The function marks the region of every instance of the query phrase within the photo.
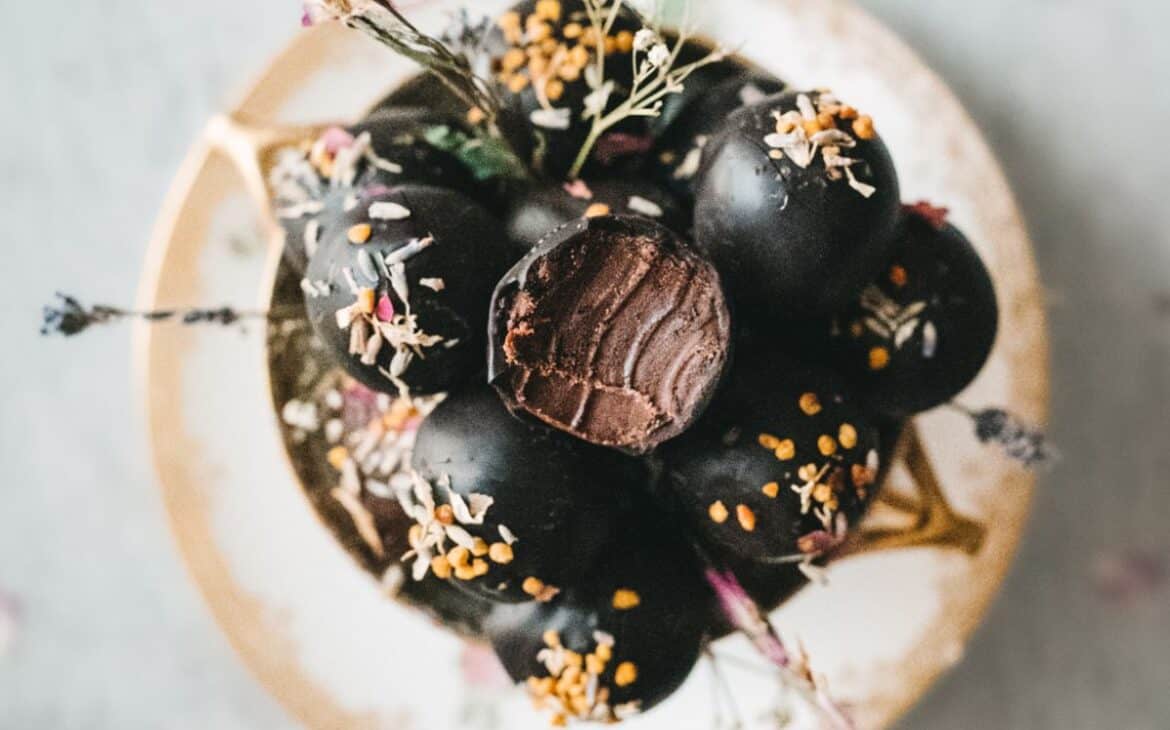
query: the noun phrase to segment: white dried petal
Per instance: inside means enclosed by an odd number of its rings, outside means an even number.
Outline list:
[[[389,597],[396,597],[400,592],[405,582],[405,574],[401,567],[397,565],[391,565],[384,573],[381,580],[381,584],[384,591]]]
[[[369,326],[364,319],[359,318],[354,321],[350,328],[349,354],[354,355],[364,355],[369,334]]]
[[[509,528],[502,524],[498,526],[498,531],[503,541],[509,545],[513,545],[519,540]]]
[[[368,215],[371,220],[403,220],[411,217],[411,211],[406,207],[394,202],[386,202],[385,201],[372,203],[368,210]]]
[[[702,157],[702,146],[697,146],[690,149],[687,153],[682,163],[673,171],[672,176],[674,180],[690,180],[696,175],[699,169]]]
[[[658,205],[652,201],[640,196],[634,195],[629,198],[627,205],[629,209],[635,212],[649,217],[658,218],[662,217],[664,213],[663,209]]]
[[[664,43],[660,43],[653,46],[647,54],[647,60],[654,68],[663,68],[670,60],[672,55],[668,47]]]
[[[587,119],[603,115],[615,88],[615,83],[611,80],[599,86],[594,87],[594,90],[587,95],[583,101],[583,107],[582,118]]]
[[[493,498],[489,496],[477,493],[473,493],[469,495],[468,500],[472,519],[481,522],[488,511],[494,502]]]
[[[442,292],[445,288],[445,281],[441,278],[423,278],[419,280],[420,286],[430,289],[436,292]]]
[[[914,334],[919,324],[919,320],[916,317],[902,324],[898,329],[894,338],[894,343],[896,348],[901,349],[905,344]]]
[[[395,293],[404,304],[409,312],[409,286],[405,274],[405,267],[403,263],[398,262],[393,264],[390,268],[391,278],[391,286]]]
[[[367,154],[366,158],[370,161],[373,166],[381,170],[394,174],[402,174],[404,170],[402,166],[398,164],[380,157],[371,149]]]
[[[398,349],[391,361],[389,371],[392,378],[399,378],[406,372],[413,360],[414,355],[409,349]]]
[[[380,331],[375,330],[373,334],[368,340],[360,361],[364,365],[374,365],[383,346],[385,341]]]
[[[866,317],[863,321],[867,328],[882,338],[889,338],[891,335],[891,329],[885,324],[872,317]]]
[[[340,487],[344,490],[356,496],[360,495],[361,491],[361,481],[355,461],[352,459],[346,459],[342,465],[341,472]]]
[[[384,546],[378,533],[373,517],[356,496],[348,491],[340,488],[331,490],[331,496],[343,506],[349,514],[359,534],[375,554],[379,557],[384,556]]]
[[[340,391],[332,389],[327,391],[324,397],[324,402],[327,407],[335,411],[340,410],[344,405],[344,398]]]
[[[899,318],[903,320],[910,318],[916,317],[926,309],[927,304],[923,301],[918,301],[909,305],[898,314]]]
[[[817,119],[817,112],[810,98],[807,94],[800,94],[797,98],[797,107],[803,119],[809,121]]]
[[[321,227],[319,221],[315,219],[310,221],[306,226],[303,233],[303,241],[305,250],[308,257],[313,257],[316,252],[318,247]]]
[[[350,305],[337,310],[335,314],[335,319],[339,329],[348,329],[354,320],[357,312],[356,306]]]
[[[293,220],[303,218],[310,215],[316,215],[324,210],[324,203],[310,200],[300,204],[283,208],[277,211],[278,218],[289,220]]]
[[[543,108],[532,111],[530,115],[530,120],[535,126],[547,129],[558,130],[567,130],[571,125],[571,110],[567,108],[560,108],[546,109]]]
[[[416,472],[412,470],[411,474],[412,480],[413,495],[416,502],[423,506],[429,513],[433,513],[435,506],[433,491],[431,485]]]
[[[446,527],[445,533],[448,538],[457,545],[471,550],[475,544],[475,540],[467,530],[457,525],[451,525]]]
[[[431,560],[433,556],[428,551],[424,553],[420,551],[412,566],[412,579],[417,582],[423,580],[429,571]]]
[[[927,321],[923,328],[923,348],[922,353],[925,358],[930,359],[934,357],[937,351],[938,337],[937,330],[933,322]]]
[[[654,30],[647,28],[642,28],[635,34],[633,47],[635,51],[642,52],[651,48],[659,42],[659,36]]]
[[[333,444],[337,444],[341,439],[344,433],[344,423],[339,419],[330,419],[325,425],[325,436],[328,443]]]
[[[809,140],[814,143],[825,147],[834,146],[847,149],[855,146],[856,142],[853,137],[841,130],[837,129],[828,129],[815,133]],[[827,148],[826,155],[830,152]]]
[[[394,494],[387,483],[371,479],[367,479],[364,484],[366,492],[375,497],[388,500],[394,498]]]

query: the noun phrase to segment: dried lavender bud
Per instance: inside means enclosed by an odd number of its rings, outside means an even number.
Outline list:
[[[243,319],[266,319],[279,318],[275,313],[263,312],[245,312],[228,307],[205,309],[189,309],[138,311],[127,310],[106,305],[94,305],[87,309],[73,296],[57,293],[58,303],[47,305],[43,308],[41,334],[48,335],[58,334],[67,337],[77,335],[91,327],[125,319],[136,318],[148,322],[175,320],[187,325],[196,324],[216,324],[229,326]]]
[[[1022,422],[1019,418],[1004,410],[997,408],[990,408],[978,411],[972,411],[958,408],[971,418],[975,426],[976,436],[981,443],[999,445],[1006,455],[1028,468],[1034,468],[1052,463],[1057,457],[1056,452],[1043,432]]]

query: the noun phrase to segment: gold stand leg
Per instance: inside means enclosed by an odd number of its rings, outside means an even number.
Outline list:
[[[987,527],[955,512],[945,497],[916,426],[910,424],[901,438],[895,459],[903,459],[914,482],[916,497],[886,491],[877,499],[880,503],[898,512],[913,516],[914,524],[906,528],[862,528],[844,549],[841,555],[849,555],[907,548],[929,546],[960,550],[970,555],[976,554],[982,547]]]
[[[315,139],[332,124],[324,124],[301,126],[283,126],[253,123],[235,113],[218,115],[210,120],[205,131],[205,137],[210,147],[230,161],[240,174],[249,195],[255,202],[265,222],[272,228],[277,227],[266,175],[275,163],[275,154],[281,149]]]

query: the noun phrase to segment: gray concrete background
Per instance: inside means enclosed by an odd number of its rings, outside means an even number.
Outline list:
[[[128,330],[117,327],[77,343],[43,342],[34,335],[39,304],[57,287],[105,301],[126,301],[133,291],[149,226],[187,145],[200,127],[294,30],[292,0],[30,2],[0,0],[4,39],[0,68],[0,205],[6,239],[0,264],[0,383],[0,597],[0,728],[279,728],[291,723],[245,672],[217,631],[179,563],[148,468],[141,426],[131,408]],[[863,4],[902,34],[947,79],[972,110],[1001,156],[1029,219],[1052,302],[1055,402],[1053,432],[1066,457],[1045,481],[1031,530],[1004,594],[961,665],[904,724],[909,728],[1170,728],[1170,592],[1165,585],[1170,536],[1170,207],[1164,201],[1170,186],[1164,137],[1170,129],[1170,47],[1164,35],[1170,13],[1163,2],[900,0],[865,0]]]

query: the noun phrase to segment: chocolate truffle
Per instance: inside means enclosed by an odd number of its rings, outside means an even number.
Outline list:
[[[906,216],[891,259],[881,272],[829,325],[830,355],[839,368],[863,393],[869,407],[894,416],[908,416],[946,402],[963,390],[984,367],[996,339],[998,311],[995,292],[989,273],[972,245],[960,231],[935,214],[928,217],[912,210]]]
[[[706,145],[697,179],[695,219],[697,243],[716,261],[744,315],[789,319],[834,312],[856,294],[888,257],[900,209],[898,182],[892,161],[869,118],[824,92],[787,92],[741,109],[725,121]]]
[[[618,514],[626,499],[622,493],[638,489],[647,478],[640,462],[581,442],[542,426],[513,418],[488,385],[476,385],[450,396],[422,423],[411,460],[418,477],[414,491],[400,496],[418,523],[410,535],[416,578],[433,573],[472,593],[502,602],[548,601],[583,576],[613,534]]]
[[[869,502],[880,467],[879,432],[841,381],[829,372],[797,364],[772,351],[742,347],[728,384],[702,422],[683,437],[667,445],[662,453],[669,482],[704,538],[736,558],[759,561],[789,560],[804,555],[816,557],[826,536],[838,537],[859,520]]]
[[[518,409],[591,443],[642,453],[683,432],[702,414],[724,371],[729,356],[730,318],[717,272],[709,262],[669,230],[649,220],[633,217],[604,216],[573,221],[549,235],[502,279],[493,296],[489,376],[508,402]]]
[[[507,110],[526,120],[543,139],[543,144],[537,144],[537,168],[552,179],[563,179],[569,170],[588,136],[593,122],[584,118],[585,100],[592,90],[586,79],[587,71],[595,67],[598,39],[590,23],[584,0],[524,0],[499,17],[485,44],[490,56],[491,72]],[[631,56],[635,33],[642,27],[635,14],[623,6],[602,43],[606,51],[605,79],[615,83],[606,108],[611,109],[621,103],[628,93],[633,77]],[[612,130],[635,134],[646,130],[645,119],[636,119]],[[612,5],[607,2],[603,12],[608,14]]]
[[[514,200],[506,221],[506,227],[511,238],[530,247],[535,245],[545,236],[563,224],[578,218],[606,215],[637,215],[654,220],[675,231],[687,231],[690,226],[689,215],[684,213],[672,196],[649,182],[637,180],[605,180],[584,182],[579,180],[570,183],[554,184],[536,188]]]
[[[499,223],[479,205],[455,192],[413,184],[390,188],[376,184],[353,193],[346,204],[321,226],[321,240],[302,281],[309,318],[318,336],[350,375],[377,391],[396,392],[407,389],[418,395],[444,391],[483,369],[484,334],[492,287],[515,254]]]
[[[725,61],[698,69],[684,83],[684,92],[671,98],[684,105],[676,114],[676,120],[662,129],[654,154],[654,177],[676,194],[689,201],[693,199],[695,178],[699,170],[703,150],[713,134],[731,114],[745,106],[754,104],[785,89],[785,83],[771,75],[758,71],[748,71]]]
[[[606,722],[646,711],[671,695],[684,682],[697,661],[709,616],[705,610],[712,597],[698,570],[690,551],[672,540],[631,527],[625,539],[615,544],[586,582],[550,604],[499,608],[488,620],[488,635],[507,672],[516,682],[523,682],[534,701],[557,716]]]

